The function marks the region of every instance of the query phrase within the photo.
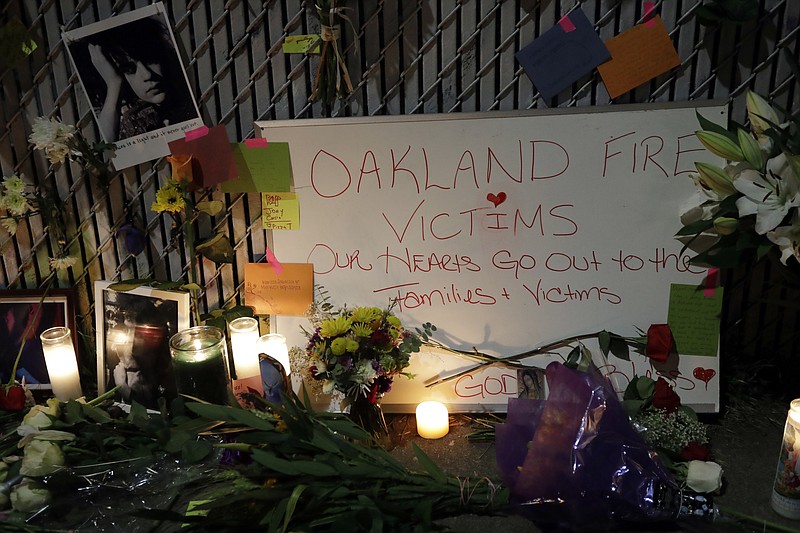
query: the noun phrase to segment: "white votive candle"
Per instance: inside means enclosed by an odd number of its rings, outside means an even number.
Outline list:
[[[258,354],[263,353],[273,358],[281,364],[284,368],[286,375],[290,375],[291,373],[287,342],[285,336],[278,334],[268,334],[260,337],[257,344],[258,348]]]
[[[40,335],[45,360],[54,396],[61,401],[73,400],[82,397],[82,392],[76,354],[69,328],[65,327],[54,327],[46,330]]]
[[[228,324],[235,374],[237,379],[243,379],[255,376],[259,376],[260,372],[257,343],[259,337],[258,322],[255,318],[249,317],[241,317],[232,321]]]
[[[446,406],[439,402],[433,401],[426,401],[419,404],[416,409],[416,421],[418,434],[422,437],[428,439],[438,439],[444,437],[449,431],[449,414]]]

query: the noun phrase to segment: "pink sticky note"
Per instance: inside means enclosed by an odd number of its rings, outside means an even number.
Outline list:
[[[719,272],[719,268],[710,268],[707,273],[705,280],[705,285],[703,293],[705,297],[713,297],[716,289]]]
[[[645,20],[644,25],[647,27],[652,27],[656,25],[656,21],[653,19],[652,15],[655,8],[654,2],[650,1],[643,1],[643,11],[644,9],[643,17]]]
[[[244,144],[245,144],[247,148],[262,148],[267,147],[268,143],[266,138],[249,138],[244,140]]]
[[[570,20],[569,15],[566,15],[560,19],[558,23],[564,31],[566,33],[568,33],[576,30],[576,28],[572,21]]]
[[[205,126],[202,126],[195,129],[187,131],[185,134],[185,140],[188,141],[194,140],[206,136],[209,132],[209,128]]]
[[[283,270],[283,267],[277,258],[268,246],[265,251],[266,260],[272,267],[279,277]]]

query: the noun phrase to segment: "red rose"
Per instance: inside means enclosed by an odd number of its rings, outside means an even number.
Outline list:
[[[656,362],[664,363],[675,350],[675,345],[672,333],[668,324],[653,324],[648,329],[647,334],[646,355]]]
[[[19,385],[13,385],[9,387],[5,386],[0,386],[0,408],[9,411],[19,411],[24,409],[26,400],[25,395],[25,391],[23,387]]]
[[[681,404],[680,398],[677,394],[663,377],[659,377],[654,386],[654,392],[652,400],[653,407],[664,409],[669,413],[675,412]]]
[[[680,454],[682,458],[688,461],[694,460],[705,461],[711,461],[711,456],[710,450],[707,446],[699,444],[695,441],[690,441]]]

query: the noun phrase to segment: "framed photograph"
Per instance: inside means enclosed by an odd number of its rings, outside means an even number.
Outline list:
[[[16,377],[20,382],[23,378],[30,389],[52,389],[45,362],[40,337],[41,333],[52,327],[65,326],[70,329],[74,346],[78,349],[75,315],[75,302],[76,294],[73,289],[51,289],[47,291],[41,290],[0,290],[0,344],[3,348],[0,358],[0,380],[8,383],[17,355],[23,347],[16,373]]]
[[[142,287],[123,292],[110,289],[110,281],[95,281],[96,344],[97,358],[98,390],[100,394],[116,386],[120,387],[115,399],[126,403],[137,402],[151,409],[157,409],[158,398],[163,397],[170,401],[176,394],[176,389],[169,348],[169,340],[174,334],[189,327],[189,294]]]
[[[204,125],[192,93],[164,5],[157,3],[63,33],[63,40],[89,100],[104,141],[117,145],[112,161],[117,170],[169,155],[168,142],[185,136],[185,132]]]
[[[518,398],[537,399],[546,399],[545,376],[545,370],[540,368],[530,367],[531,368],[517,369]]]

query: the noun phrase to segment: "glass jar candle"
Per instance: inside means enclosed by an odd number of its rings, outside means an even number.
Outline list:
[[[257,343],[259,336],[258,322],[255,318],[249,317],[239,317],[229,323],[227,328],[229,329],[234,371],[236,379],[243,379],[259,375],[260,373]]]
[[[280,334],[267,334],[260,337],[257,342],[257,354],[263,353],[273,358],[281,364],[286,375],[290,375],[291,371],[286,337]]]
[[[219,328],[211,326],[197,326],[179,332],[170,339],[169,345],[175,379],[178,393],[198,398],[211,403],[223,405],[227,404],[228,396],[229,375],[227,363],[227,348],[224,334]]]
[[[40,335],[44,357],[54,396],[61,401],[66,401],[76,399],[82,396],[82,392],[76,354],[71,335],[70,329],[66,327],[54,327],[46,330]]]
[[[779,455],[777,470],[771,497],[771,506],[775,512],[787,518],[800,520],[800,399],[794,399],[790,405],[790,409],[787,415],[782,443]]]

